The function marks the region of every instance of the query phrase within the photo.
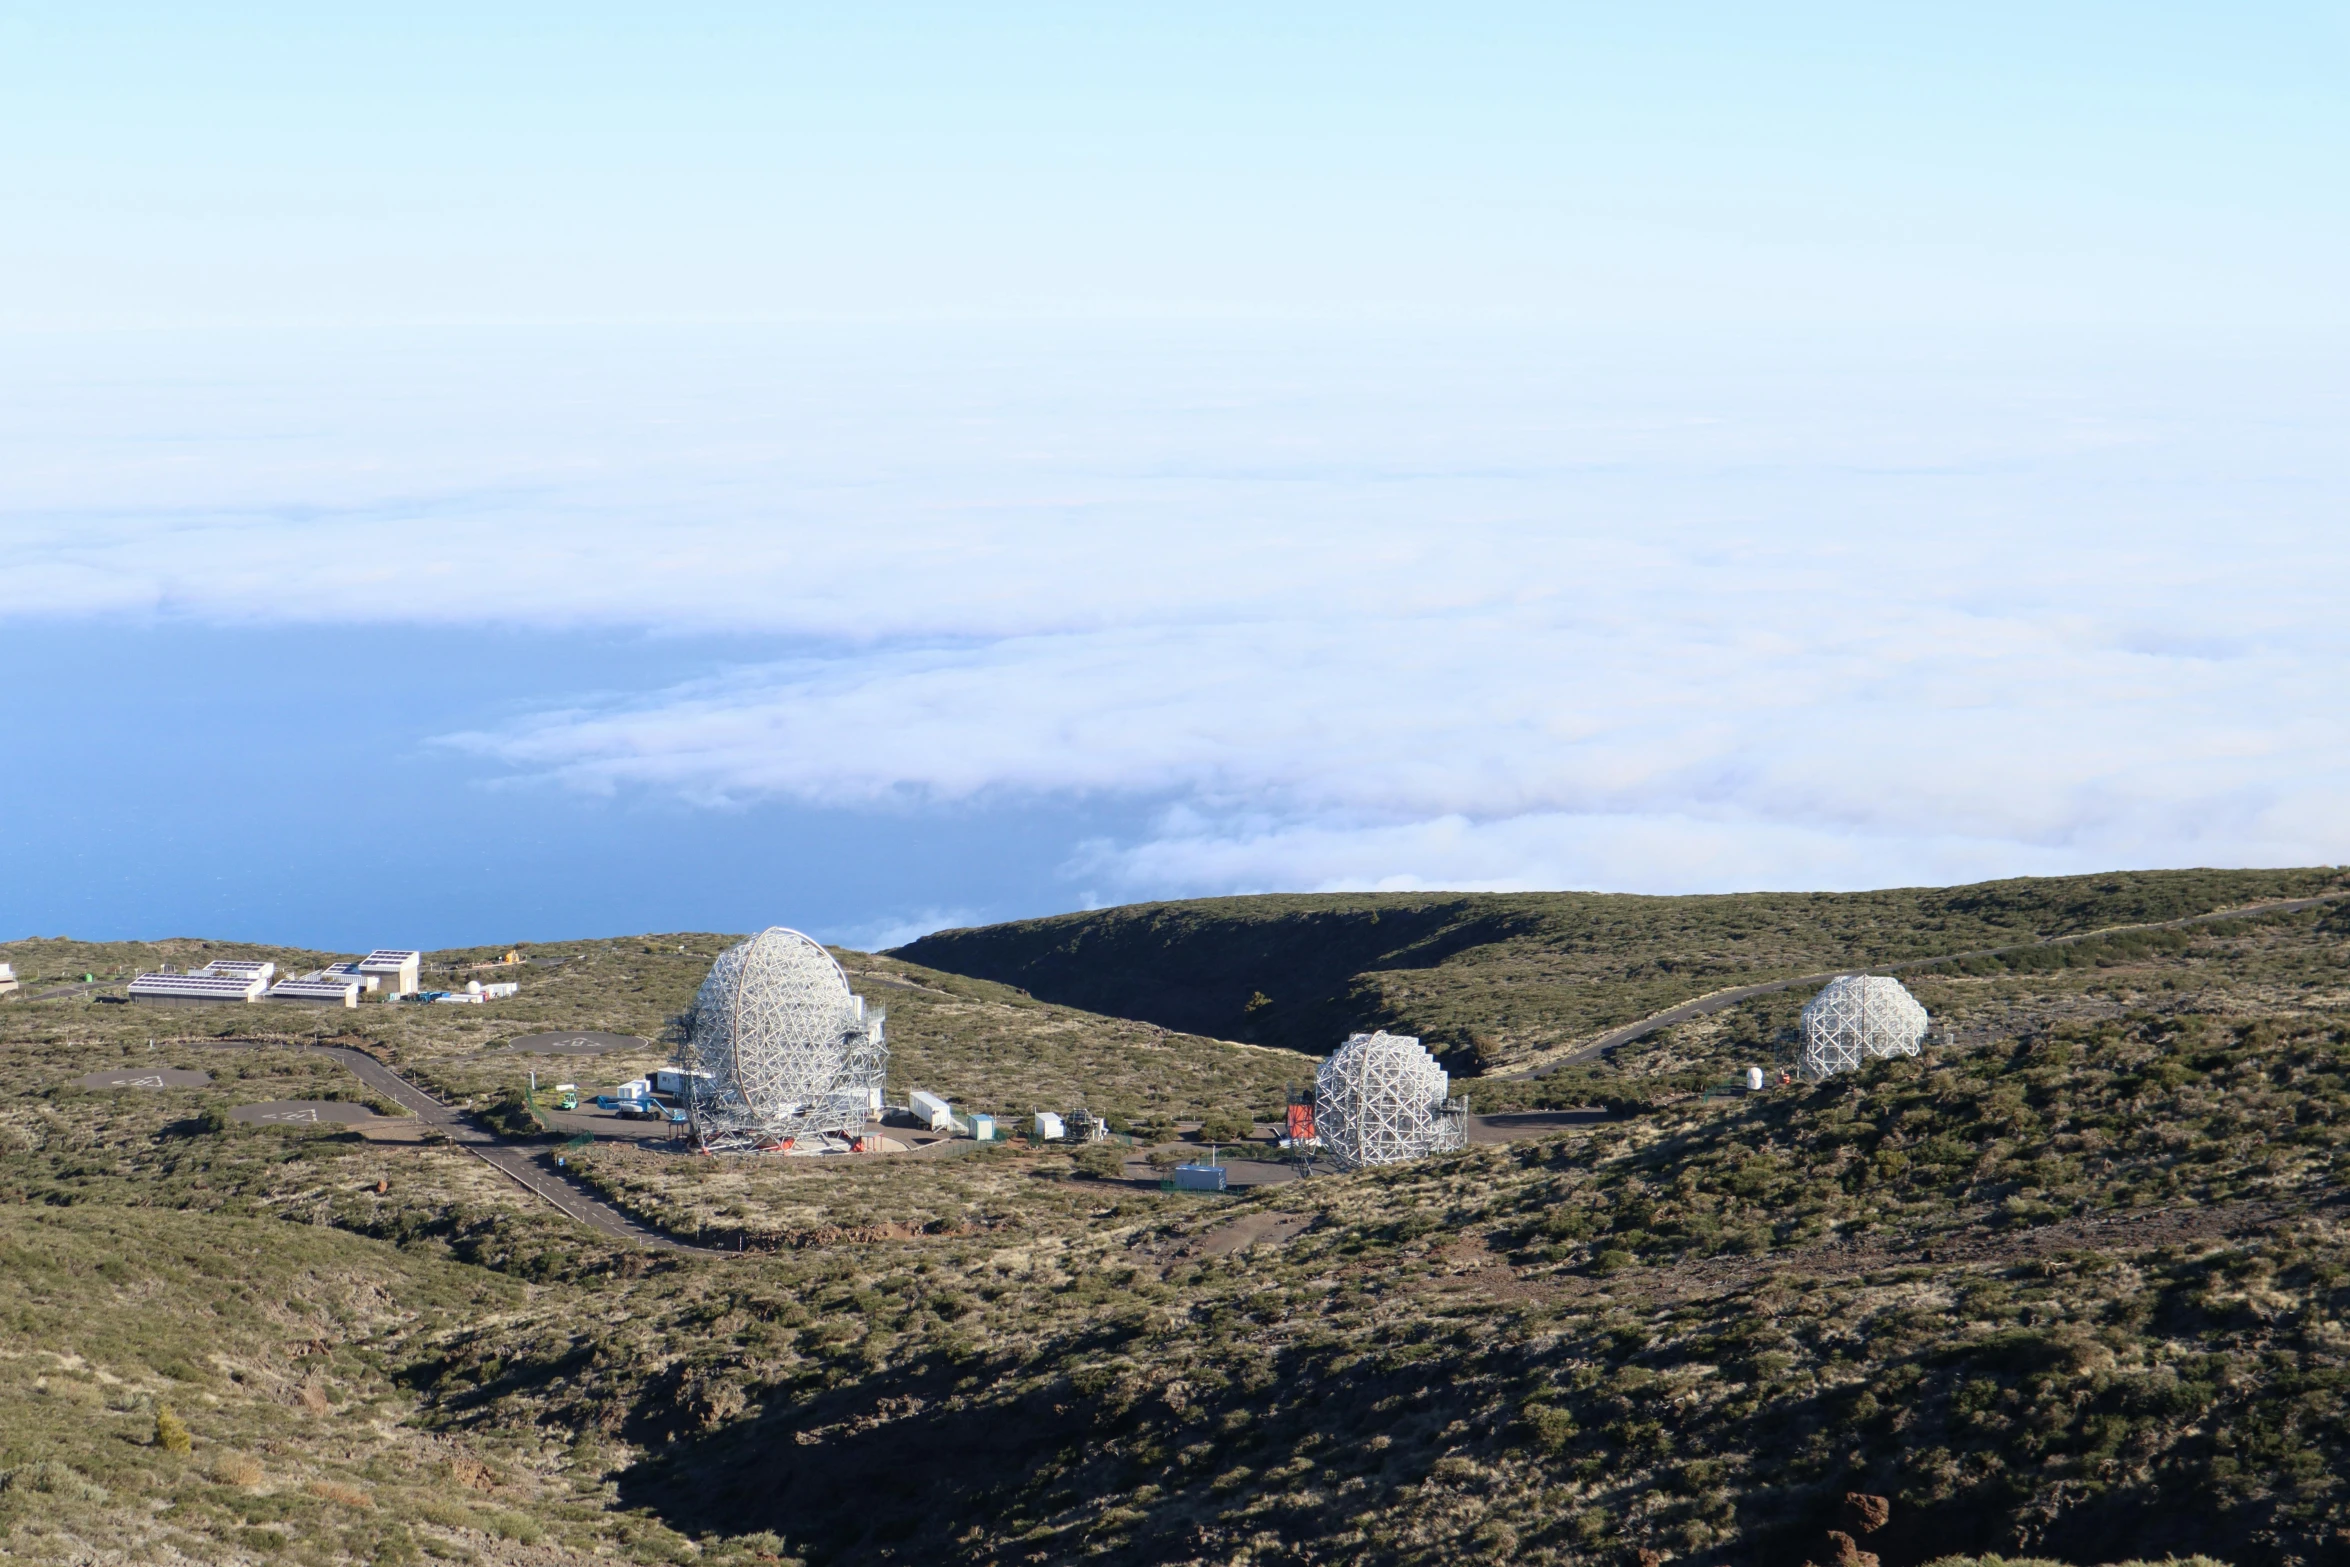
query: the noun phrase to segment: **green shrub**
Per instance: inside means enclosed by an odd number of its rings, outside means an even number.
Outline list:
[[[1556,1453],[1562,1450],[1577,1432],[1576,1422],[1568,1412],[1548,1403],[1528,1403],[1521,1411],[1521,1421],[1534,1444],[1545,1452]]]
[[[64,1463],[51,1460],[39,1462],[0,1472],[0,1494],[39,1493],[83,1502],[105,1502],[110,1495],[105,1488]]]
[[[1219,1143],[1244,1141],[1253,1134],[1254,1124],[1244,1116],[1228,1111],[1218,1111],[1207,1116],[1201,1124],[1200,1137],[1205,1141]]]
[[[481,1524],[498,1537],[524,1545],[536,1545],[544,1539],[544,1531],[536,1521],[527,1515],[519,1512],[499,1510],[481,1514]]]
[[[184,1455],[192,1449],[192,1437],[188,1427],[168,1405],[157,1407],[153,1437],[153,1443],[170,1453]]]

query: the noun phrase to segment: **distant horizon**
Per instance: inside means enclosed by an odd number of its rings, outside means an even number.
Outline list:
[[[2212,15],[2088,9],[1566,11],[1499,0],[1438,11],[1194,8],[1093,20],[1050,7],[717,10],[695,18],[422,7],[391,19],[260,1],[232,12],[0,16],[0,108],[18,237],[0,267],[0,929],[477,930],[746,920],[771,907],[852,946],[1037,912],[1258,889],[1611,887],[1634,893],[1953,884],[2135,864],[2288,865],[2350,861],[2350,198],[2340,19],[2290,7]]]
[[[1434,899],[1457,897],[1579,896],[1666,899],[1732,898],[1746,896],[1836,896],[1905,891],[1950,891],[2008,883],[2095,879],[2114,876],[2208,873],[2350,873],[2346,865],[2254,866],[2120,867],[2058,875],[1992,878],[1985,881],[1941,884],[1911,883],[1842,888],[1749,888],[1691,893],[1640,893],[1588,888],[1528,888],[1503,891],[1467,888],[1261,890],[1183,898],[1136,899],[1130,902],[1007,916],[969,926],[940,926],[878,946],[866,947],[831,939],[816,931],[803,931],[831,947],[874,954],[887,952],[941,931],[1037,921],[1157,905],[1213,902],[1255,898]],[[773,920],[732,930],[698,927],[628,930],[565,936],[511,936],[488,940],[414,944],[427,953],[699,936],[740,939],[772,926],[803,929],[788,920]],[[224,935],[88,936],[70,933],[0,938],[0,948],[52,942],[157,946],[175,943],[251,947],[311,953],[365,952],[371,944],[323,945]]]

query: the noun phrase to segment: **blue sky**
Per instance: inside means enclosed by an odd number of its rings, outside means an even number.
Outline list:
[[[1845,887],[2137,865],[2350,861],[2345,673],[2345,26],[2339,9],[1867,8],[1200,7],[1152,19],[1105,8],[410,8],[359,18],[295,8],[22,7],[0,18],[0,818],[11,841],[0,933],[240,936],[341,946],[787,923],[868,945],[949,923],[1155,896],[1329,886]]]

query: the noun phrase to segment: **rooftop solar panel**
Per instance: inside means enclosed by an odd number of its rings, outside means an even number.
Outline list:
[[[267,994],[273,998],[343,1000],[356,995],[358,987],[355,981],[296,979],[281,982],[271,987]]]
[[[257,999],[262,988],[260,980],[225,975],[181,974],[141,974],[130,984],[129,993],[134,996],[245,1000]]]

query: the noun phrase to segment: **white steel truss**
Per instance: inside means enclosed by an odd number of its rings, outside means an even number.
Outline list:
[[[1797,1074],[1807,1082],[1819,1082],[1830,1076],[1858,1068],[1866,1059],[1918,1055],[1929,1025],[1927,1012],[1897,980],[1886,976],[1846,975],[1833,980],[1802,1010],[1803,1040]]]
[[[1467,1136],[1467,1100],[1448,1100],[1449,1078],[1415,1037],[1356,1032],[1316,1070],[1314,1128],[1333,1162],[1345,1170],[1396,1163],[1463,1146]]]
[[[845,971],[819,943],[798,932],[776,926],[721,953],[697,994],[678,1064],[687,1071],[684,1093],[693,1139],[703,1150],[722,1151],[816,1144],[860,1135],[883,1085],[887,1062],[882,1013],[851,992]]]

